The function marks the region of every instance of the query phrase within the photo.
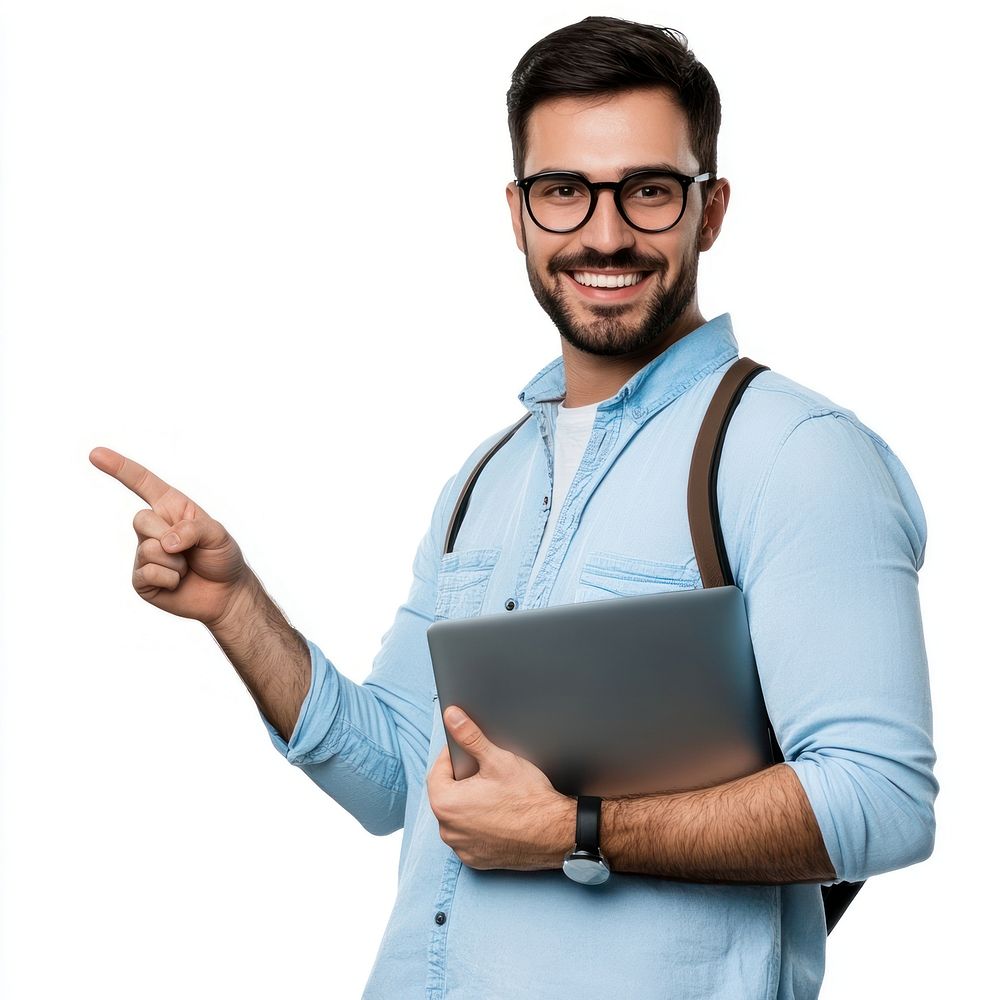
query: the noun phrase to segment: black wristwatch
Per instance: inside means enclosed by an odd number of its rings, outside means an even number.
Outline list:
[[[611,870],[599,847],[599,834],[601,801],[599,797],[580,795],[578,798],[575,848],[565,855],[563,863],[563,871],[571,879],[582,884],[595,885],[605,882],[610,876]]]

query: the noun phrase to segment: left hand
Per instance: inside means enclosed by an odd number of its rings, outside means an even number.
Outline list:
[[[504,868],[523,871],[560,868],[565,854],[575,843],[576,799],[557,792],[543,772],[531,762],[490,742],[475,723],[456,706],[449,706],[444,713],[445,726],[462,746],[480,765],[477,773],[463,780],[455,780],[447,742],[426,777],[430,805],[439,822],[441,839],[452,848],[465,865],[478,869]]]

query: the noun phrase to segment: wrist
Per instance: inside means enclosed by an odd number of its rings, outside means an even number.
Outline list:
[[[205,621],[205,625],[220,642],[234,642],[246,634],[248,627],[253,620],[265,613],[263,602],[266,598],[262,587],[254,574],[248,570],[246,577],[234,586],[222,611],[212,619]]]
[[[558,805],[550,829],[555,835],[553,848],[554,868],[562,868],[563,860],[567,852],[572,851],[575,845],[576,837],[577,797],[560,794]]]

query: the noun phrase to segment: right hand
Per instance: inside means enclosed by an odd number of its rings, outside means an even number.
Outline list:
[[[129,488],[150,506],[139,511],[132,520],[138,542],[132,576],[133,587],[144,600],[172,614],[201,621],[211,628],[221,623],[243,595],[250,592],[255,577],[244,560],[239,547],[223,526],[191,500],[139,464],[108,448],[96,447],[89,454],[91,463]]]

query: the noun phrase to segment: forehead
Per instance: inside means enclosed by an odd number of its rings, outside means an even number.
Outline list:
[[[691,149],[686,115],[664,88],[648,88],[603,95],[551,98],[538,104],[528,116],[524,176],[551,169],[569,169],[581,172],[592,178],[618,176],[622,168],[641,164],[670,163],[691,174],[697,173],[698,165]]]

